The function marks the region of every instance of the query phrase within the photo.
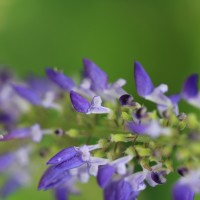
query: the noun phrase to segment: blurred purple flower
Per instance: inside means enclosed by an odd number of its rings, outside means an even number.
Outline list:
[[[36,124],[30,127],[25,128],[21,128],[15,129],[6,134],[7,135],[2,135],[2,139],[1,137],[0,141],[4,141],[16,139],[26,139],[28,138],[35,142],[40,142],[42,139],[43,135],[51,132],[51,130],[41,130],[40,125],[38,124]]]
[[[185,81],[183,85],[182,92],[182,98],[186,100],[186,101],[192,105],[197,107],[200,108],[200,92],[198,90],[198,76],[197,74],[193,74],[189,76]]]

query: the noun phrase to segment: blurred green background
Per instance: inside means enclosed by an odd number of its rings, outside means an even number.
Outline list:
[[[133,61],[137,60],[141,62],[149,73],[155,84],[164,83],[168,83],[171,93],[179,92],[182,84],[187,75],[195,72],[200,73],[200,0],[150,0],[73,0],[75,1],[63,0],[0,0],[0,64],[9,66],[15,70],[19,75],[24,76],[28,73],[34,73],[40,75],[44,75],[44,68],[47,66],[62,68],[64,72],[71,76],[77,76],[80,72],[82,68],[82,58],[87,57],[94,61],[104,70],[109,74],[110,81],[113,81],[120,77],[125,78],[128,82],[126,89],[138,98],[135,94],[135,88],[133,84]],[[172,182],[168,180],[168,184],[156,188],[150,191],[144,192],[140,199],[158,200],[161,198],[164,200],[170,199]],[[49,192],[35,192],[35,188],[20,191],[15,195],[9,198],[10,200],[27,199],[32,200],[39,199],[46,199],[51,200],[51,196]],[[73,199],[97,200],[101,198],[101,191],[93,184],[84,186],[83,196],[72,198]],[[193,110],[193,108],[181,102],[181,109],[188,111]],[[174,180],[175,177],[169,175],[169,179]]]

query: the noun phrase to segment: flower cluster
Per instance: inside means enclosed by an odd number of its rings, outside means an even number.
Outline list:
[[[133,96],[125,91],[123,87],[127,82],[122,78],[113,83],[109,83],[107,74],[94,63],[87,59],[83,59],[84,68],[82,80],[78,83],[57,69],[46,68],[46,78],[31,76],[26,81],[20,82],[6,69],[0,69],[0,130],[0,141],[2,148],[0,159],[0,173],[4,173],[4,183],[0,191],[1,197],[5,198],[21,187],[25,187],[34,180],[35,173],[41,175],[37,190],[52,190],[56,200],[63,200],[74,194],[79,195],[80,193],[77,183],[87,183],[92,175],[95,179],[103,192],[104,200],[134,200],[140,197],[140,193],[148,186],[154,187],[166,183],[168,173],[176,173],[180,175],[180,179],[174,184],[171,197],[175,200],[193,200],[195,194],[200,192],[200,162],[199,158],[200,152],[199,142],[200,138],[200,124],[195,114],[179,112],[178,103],[183,100],[196,107],[200,108],[200,93],[198,89],[198,75],[194,74],[186,79],[180,92],[167,96],[168,87],[165,83],[155,87],[150,77],[139,62],[134,62],[134,78],[137,94],[141,97],[156,104],[156,109],[152,111],[148,110],[144,105],[137,102]],[[45,163],[49,166],[45,170]],[[44,170],[43,176],[41,169]]]

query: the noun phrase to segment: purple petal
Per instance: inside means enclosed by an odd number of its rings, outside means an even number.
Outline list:
[[[194,198],[194,192],[186,185],[181,184],[177,183],[173,188],[173,200],[193,200]]]
[[[134,100],[132,96],[128,94],[126,94],[122,95],[119,99],[120,103],[122,106],[127,106],[125,105],[129,106],[133,106],[134,104],[133,100]]]
[[[10,124],[10,123],[14,122],[14,118],[13,118],[12,114],[4,113],[0,113],[0,123],[6,124]]]
[[[74,108],[77,112],[86,113],[87,113],[89,108],[90,108],[90,104],[89,101],[77,93],[73,91],[70,92],[70,97],[72,104]]]
[[[116,200],[116,192],[117,182],[112,182],[106,186],[104,190],[104,200]]]
[[[21,187],[21,185],[18,179],[15,178],[17,177],[12,177],[14,178],[10,178],[5,184],[2,188],[1,191],[1,195],[3,198],[7,198],[10,194],[14,193],[15,191]]]
[[[57,188],[54,190],[55,198],[57,200],[68,200],[68,192],[66,188],[63,187],[59,188],[61,187]]]
[[[154,87],[152,82],[149,76],[142,66],[139,62],[135,62],[134,65],[134,76],[136,87],[137,92],[140,96],[144,97],[148,95],[153,91]]]
[[[15,84],[12,85],[16,93],[23,98],[34,105],[39,105],[41,104],[41,100],[39,96],[34,91],[27,87],[20,85],[13,85]]]
[[[62,89],[63,89],[69,92],[75,87],[75,85],[74,81],[70,78],[64,75],[63,73],[50,68],[47,68],[46,71],[47,76]]]
[[[65,149],[64,149],[59,152],[48,161],[47,164],[52,164],[56,165],[61,163],[73,157],[77,154],[77,152],[74,147],[69,147]]]
[[[149,126],[150,125],[146,124],[136,123],[132,121],[133,122],[128,122],[127,124],[127,128],[133,133],[138,134],[142,134],[146,133],[147,130]]]
[[[196,74],[192,74],[194,75],[189,76],[184,83],[182,91],[183,97],[187,99],[190,98],[196,97],[198,94],[198,75]]]
[[[4,134],[2,139],[0,139],[0,141],[5,141],[15,139],[21,139],[28,138],[30,135],[30,128],[19,128],[21,129],[16,129],[12,131],[5,135]]]
[[[50,91],[53,92],[51,91],[56,91],[55,88],[56,87],[48,78],[44,77],[46,78],[33,76],[30,76],[27,80],[27,82],[31,89],[36,92],[39,96],[44,96],[44,94]]]
[[[101,167],[100,167],[98,171],[97,177],[97,181],[99,185],[101,188],[105,188],[107,184],[108,184],[112,177],[115,172],[115,168],[113,166],[109,165],[105,165]]]
[[[83,62],[85,70],[86,77],[90,79],[92,84],[91,85],[92,89],[95,91],[102,91],[106,89],[107,89],[108,83],[108,78],[106,73],[99,68],[96,64],[91,61],[87,59],[83,59]]]
[[[41,178],[39,183],[38,190],[46,190],[52,188],[54,188],[60,185],[66,181],[71,178],[71,176],[67,170],[61,170],[55,167],[56,166],[50,166],[45,172]]]
[[[117,184],[117,188],[115,188],[116,192],[116,200],[130,200],[130,196],[133,190],[131,184],[126,181],[122,180]]]
[[[77,154],[76,155],[67,160],[66,160],[63,162],[57,165],[56,166],[57,169],[63,170],[67,170],[75,168],[80,166],[84,164],[86,162],[82,160],[81,155]]]
[[[8,167],[12,165],[12,164],[15,160],[15,158],[14,154],[10,153],[6,153],[8,154],[0,155],[0,172],[6,170],[7,170]]]
[[[172,102],[174,105],[178,104],[178,102],[179,102],[181,98],[180,94],[173,94],[175,95],[170,95],[169,98]]]

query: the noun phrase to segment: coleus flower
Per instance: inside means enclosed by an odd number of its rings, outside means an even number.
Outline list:
[[[170,135],[171,133],[171,129],[167,127],[166,128],[161,126],[159,122],[156,120],[149,120],[145,122],[139,122],[131,121],[127,123],[127,127],[129,130],[130,131],[135,134],[141,135],[145,134],[151,136],[153,138],[160,137],[158,136],[165,135]]]
[[[126,93],[122,88],[126,83],[127,82],[123,79],[119,79],[115,82],[111,84],[108,83],[108,77],[106,73],[102,70],[93,62],[88,59],[83,59],[84,69],[84,73],[87,79],[88,78],[89,79],[91,83],[90,88],[93,91],[104,99],[108,101],[112,101],[119,98],[121,96]]]
[[[200,170],[198,169],[194,170],[191,170],[189,171],[180,178],[178,182],[174,185],[173,190],[173,199],[176,200],[182,200],[180,199],[187,200],[193,200],[194,198],[195,193],[200,193]]]
[[[56,99],[58,95],[58,91],[51,85],[53,84],[49,84],[49,81],[45,79],[33,78],[29,80],[28,80],[26,85],[18,84],[12,84],[12,86],[14,90],[17,94],[28,102],[34,105],[43,107],[48,108],[60,109],[60,106],[56,103],[54,102]]]
[[[139,192],[134,192],[132,188],[131,184],[123,179],[118,179],[120,180],[115,180],[111,181],[105,188],[104,191],[104,200],[136,200],[137,196],[138,196]]]
[[[98,171],[97,177],[97,181],[99,185],[101,188],[105,188],[106,186],[110,181],[115,173],[119,174],[120,175],[125,175],[127,171],[126,169],[126,165],[129,161],[133,160],[131,159],[134,157],[129,155],[118,159],[108,163],[108,164],[101,166]]]
[[[182,98],[186,100],[186,101],[192,105],[197,107],[200,108],[200,92],[198,90],[198,76],[197,74],[193,74],[189,76],[185,81],[183,85],[182,92]]]
[[[55,166],[56,169],[60,169],[60,171],[63,171],[79,167],[85,164],[87,164],[88,170],[91,174],[91,175],[95,175],[97,174],[97,170],[99,165],[103,165],[107,163],[108,161],[107,159],[97,158],[98,157],[93,157],[90,155],[90,151],[92,151],[96,149],[101,148],[100,145],[96,144],[98,145],[84,145],[80,147],[69,147],[60,151],[47,162],[47,164],[51,164],[51,165]]]
[[[102,102],[101,97],[99,96],[94,96],[91,102],[91,103],[85,98],[79,94],[73,91],[71,91],[70,94],[70,98],[73,106],[76,111],[81,113],[88,114],[100,114],[109,113],[111,110],[109,108],[101,106]]]
[[[187,185],[179,183],[178,182],[175,186],[174,184],[173,191],[173,200],[194,200],[194,193],[191,188]]]
[[[124,106],[134,106],[135,105],[134,100],[134,99],[131,95],[127,94],[123,94],[125,95],[122,95],[119,99],[121,105]]]
[[[0,155],[0,172],[2,172],[8,169],[16,164],[19,166],[27,166],[27,165],[29,162],[29,154],[30,154],[32,150],[31,147],[22,147],[12,152],[11,152]]]
[[[67,200],[69,199],[69,195],[74,194],[76,195],[80,193],[78,189],[74,187],[74,182],[72,181],[67,181],[67,182],[60,186],[54,189],[54,195],[56,200]]]
[[[75,84],[75,82],[69,77],[65,75],[61,72],[55,69],[48,68],[46,69],[46,73],[50,80],[51,80],[56,84],[62,89],[67,92],[69,92],[72,90],[77,92],[90,98],[96,95],[100,96],[105,100],[110,101],[114,101],[120,97],[121,95],[127,93],[121,88],[125,85],[126,81],[124,79],[120,79],[115,82],[116,83],[110,84],[108,82],[108,77],[106,73],[99,68],[96,64],[91,61],[87,59],[83,59],[84,69],[84,77],[80,85]]]
[[[10,175],[6,181],[2,186],[0,190],[0,197],[4,198],[2,199],[7,199],[11,194],[15,192],[19,189],[23,187],[28,185],[30,181],[30,176],[26,170],[19,170],[21,169],[17,170],[16,169],[15,173],[11,174]]]
[[[178,104],[181,99],[181,95],[179,94],[173,94],[175,95],[171,95],[167,97],[171,100],[173,106],[172,109],[173,113],[175,113],[176,117],[179,113],[179,111]],[[161,116],[164,116],[165,110],[166,112],[169,108],[167,106],[161,105],[157,105],[158,110]]]
[[[156,103],[157,104],[169,107],[172,107],[172,104],[171,99],[164,95],[168,90],[168,86],[166,84],[162,84],[156,87],[154,87],[154,86],[151,79],[145,70],[139,62],[135,62],[134,65],[134,76],[137,93],[142,97],[146,99]]]
[[[0,86],[0,122],[8,129],[12,128],[15,124],[21,115],[21,114],[25,113],[30,110],[29,109],[30,107],[26,101],[21,98],[14,92],[10,82],[14,80],[10,80],[8,81],[7,81],[1,85]]]
[[[50,166],[44,173],[40,180],[38,187],[38,190],[46,190],[56,188],[58,187],[67,181],[69,181],[72,177],[69,172],[68,170],[60,170],[54,166]]]
[[[41,129],[39,124],[36,124],[30,127],[25,128],[21,128],[15,129],[4,135],[3,134],[1,139],[0,137],[0,141],[4,141],[18,139],[28,139],[28,138],[35,142],[39,142],[41,141],[44,134],[48,134],[51,133],[51,130],[43,130]]]
[[[159,165],[153,166],[151,170],[151,171],[144,169],[143,171],[135,173],[130,175],[122,176],[121,178],[115,179],[113,178],[104,188],[104,199],[107,200],[122,200],[120,199],[127,200],[136,200],[136,199],[140,192],[146,188],[145,181],[144,183],[145,179],[149,184],[150,186],[154,187],[155,185],[162,184],[166,181],[164,177],[164,175],[165,175],[163,171],[159,171],[159,170],[161,166],[159,163]]]

